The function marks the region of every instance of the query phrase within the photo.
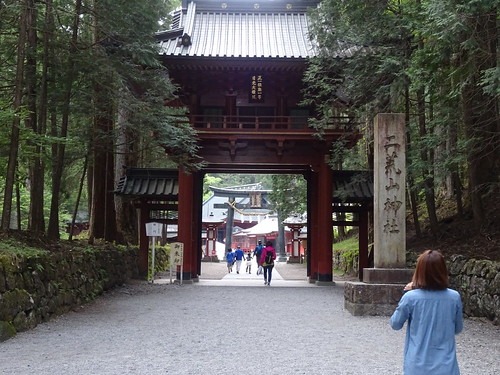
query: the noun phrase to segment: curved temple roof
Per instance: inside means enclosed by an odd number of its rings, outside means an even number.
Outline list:
[[[316,55],[316,48],[309,38],[309,22],[307,14],[307,8],[317,5],[318,0],[266,0],[260,1],[224,0],[196,0],[188,2],[184,0],[182,9],[177,10],[173,17],[175,22],[170,30],[155,35],[160,44],[161,54],[169,56],[190,57],[219,57],[272,58],[305,59]]]

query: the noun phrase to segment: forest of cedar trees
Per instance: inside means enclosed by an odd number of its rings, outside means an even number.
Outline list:
[[[201,168],[195,134],[186,121],[177,121],[184,112],[167,107],[163,104],[176,98],[176,89],[158,58],[158,49],[153,37],[156,32],[168,28],[170,12],[179,5],[178,1],[148,0],[137,2],[105,0],[0,0],[0,200],[2,236],[17,235],[26,238],[60,241],[67,237],[66,224],[85,212],[90,224],[88,239],[91,244],[97,239],[122,243],[133,241],[136,223],[130,204],[119,199],[112,193],[126,166],[183,168],[189,171]],[[407,130],[407,195],[408,249],[418,251],[426,247],[439,248],[446,253],[461,253],[474,258],[500,260],[500,181],[500,142],[499,115],[500,69],[498,65],[498,0],[426,0],[346,1],[326,0],[311,11],[311,37],[318,45],[318,55],[310,61],[304,76],[304,105],[315,107],[319,115],[310,121],[320,135],[327,118],[336,112],[343,112],[356,117],[363,125],[363,139],[353,148],[347,149],[341,141],[331,145],[331,163],[333,169],[371,169],[373,161],[373,119],[377,113],[405,113]]]

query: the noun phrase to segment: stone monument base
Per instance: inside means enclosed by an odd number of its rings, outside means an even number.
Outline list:
[[[220,261],[217,256],[204,256],[201,261],[204,262],[220,262]]]
[[[363,268],[363,282],[373,284],[406,284],[410,282],[413,276],[414,270],[406,268]]]
[[[290,256],[287,261],[287,263],[302,263],[301,261],[301,257],[297,256]]]
[[[403,293],[404,286],[411,281],[414,269],[397,269],[365,268],[363,271],[363,282],[346,282],[344,286],[344,306],[353,316],[371,315],[390,316],[394,311]]]
[[[404,284],[369,284],[362,282],[345,282],[344,287],[344,305],[345,309],[355,316],[363,316],[367,315],[372,316],[390,316],[394,311],[403,293]]]

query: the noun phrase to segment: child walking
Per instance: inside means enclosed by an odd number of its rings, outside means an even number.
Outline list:
[[[250,275],[251,273],[252,257],[250,250],[247,254],[246,259],[246,273],[247,271]]]

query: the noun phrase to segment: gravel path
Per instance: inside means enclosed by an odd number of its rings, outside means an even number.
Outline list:
[[[340,282],[334,287],[316,287],[303,280],[303,287],[266,287],[259,282],[254,286],[243,286],[237,283],[235,276],[220,271],[222,263],[201,268],[207,276],[198,283],[182,285],[170,284],[164,279],[154,284],[138,281],[109,292],[92,303],[0,344],[0,374],[17,375],[81,375],[147,374],[208,375],[243,374],[286,375],[290,374],[389,375],[401,374],[404,331],[391,331],[387,317],[354,317],[343,309],[343,288]],[[459,362],[463,375],[500,375],[500,329],[487,322],[466,319],[464,332],[457,336]],[[226,280],[226,285],[214,286],[205,280],[217,273]],[[295,273],[288,269],[288,277],[305,279],[304,269],[296,266]],[[287,271],[281,270],[282,283],[286,283]]]

